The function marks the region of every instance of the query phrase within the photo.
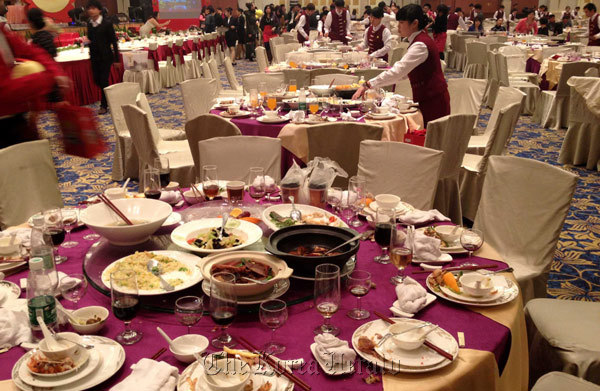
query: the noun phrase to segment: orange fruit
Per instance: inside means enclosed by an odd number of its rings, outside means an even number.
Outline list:
[[[243,213],[243,210],[239,208],[235,208],[231,210],[230,215],[231,217],[236,218],[241,214]]]
[[[255,224],[259,224],[261,221],[261,219],[254,217],[242,217],[241,220],[247,221]]]

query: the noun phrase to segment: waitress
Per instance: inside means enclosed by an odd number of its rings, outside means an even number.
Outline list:
[[[423,29],[427,26],[428,20],[420,6],[412,3],[401,8],[396,15],[399,33],[403,37],[407,37],[409,44],[408,50],[401,60],[396,62],[391,69],[370,80],[358,89],[353,98],[357,99],[363,96],[367,88],[379,88],[395,84],[399,81],[409,77],[414,101],[418,103],[426,126],[428,122],[450,114],[450,99],[446,81],[441,66],[439,52],[434,42]]]
[[[270,39],[278,36],[277,31],[278,24],[276,16],[273,14],[273,10],[270,5],[266,5],[264,9],[264,13],[260,21],[260,27],[263,33],[263,40],[264,46],[267,52],[268,60],[272,62],[272,50],[270,46]]]

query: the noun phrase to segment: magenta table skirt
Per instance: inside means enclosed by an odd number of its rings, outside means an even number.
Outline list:
[[[68,77],[72,80],[73,86],[71,90],[64,98],[74,105],[80,106],[93,104],[101,99],[100,90],[94,82],[90,60],[87,60],[72,61],[66,62],[61,62],[60,65],[63,69]],[[121,64],[113,64],[109,80],[110,85],[122,82],[123,78],[123,69]]]
[[[317,391],[336,389],[342,390],[367,390],[363,379],[367,374],[366,364],[359,360],[357,366],[359,372],[349,376],[333,377],[325,375],[315,363],[308,346],[313,342],[313,328],[322,323],[323,319],[314,308],[311,299],[289,307],[289,320],[277,333],[277,339],[288,347],[279,357],[284,359],[303,358],[307,364],[305,369],[296,373]],[[452,304],[440,298],[417,314],[415,318],[436,323],[456,337],[458,330],[467,334],[466,348],[492,352],[495,356],[499,372],[503,370],[510,350],[511,336],[508,328],[463,306]],[[339,310],[332,318],[332,323],[341,328],[340,338],[349,342],[356,328],[367,321],[376,320],[373,310],[390,315],[389,308],[395,298],[394,286],[390,284],[389,278],[397,272],[393,265],[383,265],[373,262],[373,257],[380,253],[379,247],[372,241],[362,241],[357,256],[357,268],[370,271],[376,287],[363,298],[363,307],[371,311],[371,317],[363,321],[350,320],[345,314],[356,305],[356,299],[344,289]],[[143,339],[135,345],[125,346],[126,359],[122,368],[111,378],[93,390],[107,390],[131,373],[130,366],[142,358],[151,356],[166,344],[156,331],[158,325],[173,338],[186,333],[187,329],[179,323],[173,314],[141,310],[131,325],[144,333]],[[258,346],[266,343],[270,337],[270,331],[260,323],[256,312],[238,316],[229,330],[233,336],[243,336]],[[59,253],[68,257],[67,261],[56,268],[65,273],[81,273],[83,260],[93,242],[82,239],[90,231],[85,228],[72,233],[72,239],[78,241],[79,245],[70,249],[59,248]],[[0,379],[10,379],[12,366],[26,352],[20,347],[15,347],[2,354],[2,365],[0,369]],[[99,292],[90,285],[86,295],[79,301],[79,306],[99,305],[110,309],[110,298]],[[192,326],[192,333],[202,334],[211,339],[217,334],[211,318],[205,315],[196,326]],[[111,313],[100,335],[114,339],[123,329],[123,323],[115,318]],[[291,279],[291,290],[281,298],[288,300],[300,291],[311,292],[313,283]],[[159,358],[183,371],[186,365],[178,362],[168,350]],[[424,285],[427,274],[412,274],[418,267],[410,265],[405,271]],[[473,262],[486,264],[495,263],[500,268],[505,267],[505,263],[474,257]],[[18,284],[20,279],[28,274],[24,271],[6,278]],[[454,255],[455,260],[450,265],[455,266],[465,261],[465,256]],[[368,386],[368,390],[382,390],[382,384]],[[190,288],[195,295],[202,295],[200,288]],[[246,203],[256,204],[246,195]],[[73,306],[63,300],[68,309]],[[359,231],[367,230],[365,224]],[[131,247],[131,253],[135,251],[137,247]],[[168,230],[160,234],[170,234]],[[211,352],[216,350],[209,346]],[[203,207],[197,204],[194,208]]]

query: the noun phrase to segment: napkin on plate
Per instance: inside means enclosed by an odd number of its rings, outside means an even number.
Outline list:
[[[31,228],[16,228],[1,232],[0,233],[0,237],[5,237],[5,236],[9,237],[13,235],[14,235],[21,240],[21,244],[25,247],[30,247],[30,240]]]
[[[128,391],[133,390],[156,391],[171,391],[175,390],[179,374],[177,368],[162,361],[157,361],[146,358],[142,358],[141,360],[131,366],[132,372],[129,376],[112,388],[111,391]]]
[[[443,254],[440,249],[441,242],[439,239],[425,235],[423,232],[417,231],[413,235],[412,244],[407,244],[407,246],[412,247],[413,253],[413,259],[423,262],[444,262],[453,260],[449,254]]]
[[[33,338],[30,327],[27,310],[27,301],[23,299],[19,300],[16,300],[3,308],[0,308],[0,351],[7,350],[14,346],[19,345],[25,342],[31,342]]]
[[[427,211],[415,209],[398,217],[401,222],[408,224],[419,224],[432,221],[449,221],[451,220],[436,209],[429,210]]]
[[[315,336],[314,340],[317,345],[315,349],[319,359],[325,362],[330,363],[333,365],[351,365],[354,361],[356,357],[356,352],[348,346],[348,342],[340,339],[328,333],[326,333]]]
[[[427,292],[417,281],[410,277],[405,277],[402,283],[396,286],[395,290],[398,299],[397,304],[400,311],[411,314],[415,314],[425,306],[427,301]]]
[[[168,203],[171,205],[176,205],[183,201],[183,198],[179,191],[162,191],[159,199],[164,202]]]

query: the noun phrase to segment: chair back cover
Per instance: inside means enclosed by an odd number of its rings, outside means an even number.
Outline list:
[[[218,87],[218,88],[220,92],[223,88],[222,82],[220,76],[220,75],[217,64],[214,58],[211,58],[208,62],[209,67],[210,67],[212,78],[216,80]]]
[[[130,105],[124,105],[123,110],[124,116],[131,133],[131,137],[139,158],[140,166],[139,164],[140,169],[146,164],[153,164],[155,158],[159,157],[157,145],[150,129],[150,122],[149,117],[145,111],[138,106]]]
[[[362,76],[366,82],[373,78],[376,77],[381,73],[385,71],[385,69],[357,69],[354,73],[354,75],[358,77],[359,81]]]
[[[298,69],[287,69],[283,70],[284,77],[286,86],[290,84],[290,80],[295,80],[296,82],[297,88],[303,88],[308,87],[311,83],[311,78],[310,80],[311,70],[302,69],[296,68]]]
[[[202,78],[197,79],[191,79],[180,83],[183,100],[185,115],[188,122],[202,114],[207,114],[210,110],[218,94],[217,84],[214,79]]]
[[[467,64],[478,64],[487,65],[487,45],[483,42],[474,41],[466,43],[467,60]]]
[[[21,143],[0,149],[0,166],[3,173],[0,177],[0,229],[4,230],[8,227],[25,223],[30,216],[47,209],[64,206],[58,184],[58,180],[50,149],[49,141],[45,139]]]
[[[459,78],[461,79],[448,79],[448,89],[450,97],[451,114],[470,114],[478,116],[480,111],[482,102],[486,87],[487,81],[485,80],[479,79]]]
[[[320,76],[318,75],[337,74],[345,74],[345,71],[341,69],[335,68],[321,68],[319,69],[314,69],[310,70],[310,72],[311,84],[315,84],[314,81],[315,77]]]
[[[599,77],[600,75],[599,69],[597,68],[589,68],[584,72],[584,76],[587,77]]]
[[[403,79],[405,80],[401,80],[396,83],[394,93],[399,94],[408,98],[411,99],[413,98],[412,88],[408,79]]]
[[[251,89],[255,89],[258,91],[260,83],[266,83],[267,92],[274,92],[283,85],[285,81],[283,73],[249,73],[242,75],[243,90],[246,95]]]
[[[360,143],[364,140],[381,140],[382,136],[383,128],[380,126],[357,123],[331,123],[322,125],[315,125],[307,127],[308,145],[308,157],[309,161],[317,157],[325,157],[337,162],[348,174],[347,178],[338,177],[334,182],[334,186],[342,186],[346,185],[349,177],[356,175],[359,158]]]
[[[229,180],[238,180],[247,182],[249,178],[249,173],[248,169],[251,167],[263,167],[265,175],[271,176],[277,184],[281,177],[281,140],[277,138],[257,136],[231,136],[227,137],[216,137],[204,140],[198,142],[199,158],[198,168],[209,164],[216,164],[219,178]]]
[[[499,87],[491,114],[488,121],[484,134],[489,134],[495,126],[497,121],[500,110],[501,110],[516,102],[523,103],[526,97],[526,94],[518,89],[513,87]]]
[[[129,131],[126,124],[121,107],[126,104],[135,104],[137,96],[141,91],[139,83],[125,82],[122,83],[114,84],[109,86],[104,89],[109,109],[113,122],[114,127],[117,137],[122,136],[129,136]]]
[[[215,83],[216,81],[217,80],[213,77],[212,72],[209,65],[208,66],[208,61],[204,60],[201,64],[203,76],[203,78],[215,79]],[[217,87],[219,90],[219,85],[217,82]]]
[[[522,102],[515,102],[504,108],[499,111],[496,123],[490,134],[479,168],[479,173],[485,173],[487,168],[487,163],[490,156],[503,154],[509,142],[521,112]]]
[[[360,143],[360,154],[358,166],[358,174],[366,178],[367,190],[374,194],[388,193],[397,195],[404,201],[419,209],[428,210],[432,208],[437,184],[438,182],[443,152],[400,142],[365,140]]]
[[[537,285],[529,278],[546,275],[553,259],[559,237],[577,182],[577,176],[562,169],[536,160],[510,156],[494,156],[490,158],[481,198],[474,223],[475,228],[482,230],[486,242],[496,249],[504,261],[511,265],[516,265],[515,274],[521,285],[524,303],[534,297],[546,297],[545,277]],[[523,277],[527,277],[528,283],[523,285]]]
[[[225,57],[224,62],[226,76],[231,90],[239,90],[240,88],[235,73],[230,57]]]
[[[570,96],[570,88],[567,83],[569,79],[573,76],[584,76],[586,71],[589,69],[596,69],[596,73],[597,72],[599,65],[591,62],[583,61],[577,61],[579,62],[564,63],[560,74],[559,81],[556,92],[556,96]]]
[[[259,70],[259,72],[265,72],[269,65],[268,63],[268,59],[265,48],[261,46],[260,46],[255,49],[255,53],[258,66]]]
[[[333,80],[333,85],[347,85],[357,83],[360,77],[354,75],[334,73],[335,74],[324,74],[315,76],[313,80],[313,85],[329,85]]]
[[[145,94],[143,93],[139,93],[136,99],[136,103],[137,107],[141,109],[146,115],[150,134],[155,145],[158,145],[162,139],[157,125],[153,116],[151,108]]]

